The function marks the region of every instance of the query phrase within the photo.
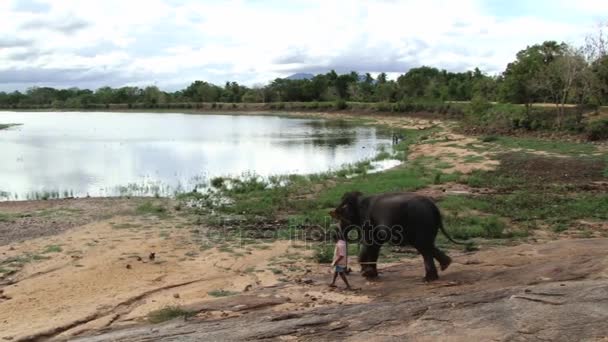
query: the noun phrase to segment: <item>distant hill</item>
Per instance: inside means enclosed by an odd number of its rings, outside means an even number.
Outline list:
[[[314,78],[315,75],[308,73],[297,73],[286,77],[285,78],[285,79],[290,80],[299,80],[310,79]]]

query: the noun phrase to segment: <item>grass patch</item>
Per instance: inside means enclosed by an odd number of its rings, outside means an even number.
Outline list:
[[[44,254],[53,253],[59,253],[63,251],[62,247],[58,245],[48,245],[48,247],[47,245],[42,253]]]
[[[13,222],[14,220],[13,216],[9,214],[0,212],[0,222]]]
[[[146,201],[138,206],[136,209],[136,213],[140,215],[154,215],[160,217],[166,217],[167,215],[167,210],[164,206],[160,204],[156,204],[151,201]]]
[[[487,142],[494,142],[499,140],[499,137],[494,135],[487,135],[489,136],[484,136],[479,139],[483,142],[489,143]]]
[[[436,165],[435,163],[435,167],[439,169],[448,169],[453,167],[453,165],[447,162],[443,161],[439,161]]]
[[[268,269],[274,274],[276,275],[283,274],[283,271],[279,269],[273,268]]]
[[[138,224],[124,223],[120,223],[122,224],[112,224],[112,228],[117,229],[130,229],[142,227]]]
[[[238,292],[223,290],[224,289],[221,289],[217,290],[213,290],[208,292],[208,296],[209,295],[213,297],[223,297],[230,296],[238,294]]]
[[[476,163],[481,162],[485,160],[485,157],[480,155],[468,155],[463,158],[463,162],[466,163]]]
[[[321,244],[317,246],[316,246],[314,250],[313,257],[316,262],[324,264],[331,263],[333,260],[334,246],[330,244]]]
[[[188,317],[194,315],[195,313],[187,311],[183,309],[176,306],[169,306],[164,308],[150,312],[147,316],[148,321],[153,324],[164,322],[178,317]]]
[[[25,254],[7,258],[3,260],[0,260],[0,267],[7,267],[11,269],[17,269],[21,268],[27,264],[31,262],[45,260],[50,259],[50,257],[39,255],[40,254],[25,253]]]
[[[506,224],[497,217],[493,215],[491,216],[475,216],[471,215],[461,216],[445,215],[445,226],[446,230],[453,238],[458,239],[466,240],[479,237],[492,239],[510,237],[511,235],[505,233]]]
[[[495,143],[507,149],[523,149],[568,155],[586,155],[591,154],[597,151],[597,149],[593,144],[585,143],[578,143],[552,140],[548,140],[529,138],[525,138],[502,136],[493,141]]]
[[[226,253],[233,253],[235,252],[233,248],[230,246],[224,245],[222,245],[218,247],[218,251]]]
[[[0,130],[6,129],[14,126],[18,126],[22,124],[0,124]]]

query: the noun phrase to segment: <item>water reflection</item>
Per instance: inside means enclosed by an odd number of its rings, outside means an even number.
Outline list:
[[[0,123],[15,122],[24,124],[0,132],[0,194],[23,199],[41,192],[53,192],[62,196],[68,192],[76,196],[118,196],[123,188],[135,184],[148,191],[188,189],[205,179],[221,175],[238,175],[244,172],[253,172],[263,176],[288,173],[305,174],[329,170],[373,156],[380,145],[390,145],[389,137],[379,135],[374,128],[354,126],[348,123],[323,120],[299,119],[270,116],[206,115],[131,113],[22,113],[0,112]]]

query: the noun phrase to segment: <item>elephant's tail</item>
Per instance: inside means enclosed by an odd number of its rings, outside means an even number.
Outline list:
[[[460,242],[453,239],[447,232],[444,228],[443,224],[440,220],[439,227],[439,228],[448,240],[455,244],[463,245],[467,245],[470,243],[464,242]]]
[[[455,244],[463,245],[467,245],[470,243],[466,242],[460,242],[453,239],[447,232],[444,227],[441,213],[438,208],[434,206],[439,222],[439,228],[446,238],[450,241]]]

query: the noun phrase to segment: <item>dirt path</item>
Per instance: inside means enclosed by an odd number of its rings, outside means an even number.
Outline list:
[[[80,198],[78,199],[44,200],[36,201],[0,201],[0,246],[43,236],[49,236],[59,234],[72,228],[81,226],[88,223],[109,218],[118,215],[133,214],[138,204],[150,200],[142,198]]]
[[[202,315],[185,321],[181,319],[159,325],[138,327],[107,332],[101,335],[84,338],[81,341],[124,341],[173,340],[188,341],[211,340],[304,340],[393,341],[398,340],[435,341],[442,336],[450,336],[450,341],[493,340],[527,341],[532,340],[571,341],[575,340],[598,341],[608,338],[608,256],[605,252],[608,240],[604,239],[558,241],[540,245],[523,245],[515,247],[505,247],[473,254],[455,256],[455,262],[436,283],[426,284],[421,282],[421,261],[414,260],[386,268],[379,281],[365,284],[359,276],[350,277],[364,290],[353,295],[362,298],[371,298],[369,302],[326,306],[300,311],[306,305],[291,297],[295,293],[311,294],[344,293],[328,291],[321,278],[314,279],[312,284],[286,284],[279,288],[261,289],[253,295],[232,298],[215,307],[231,318],[219,320]],[[292,303],[289,310],[277,310],[285,301]]]
[[[0,278],[0,338],[11,340],[23,340],[74,335],[92,329],[127,324],[144,320],[148,312],[169,306],[183,306],[195,301],[214,299],[209,293],[215,291],[239,292],[277,283],[278,273],[283,266],[280,257],[287,255],[302,257],[308,252],[304,249],[294,249],[288,241],[240,245],[238,241],[214,241],[214,249],[206,240],[205,227],[189,225],[178,217],[162,219],[154,216],[119,216],[84,225],[58,234],[0,246],[0,257],[3,267],[14,267],[14,271]],[[155,253],[154,260],[150,260],[150,253]],[[287,267],[281,273],[289,274]]]

